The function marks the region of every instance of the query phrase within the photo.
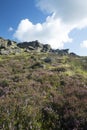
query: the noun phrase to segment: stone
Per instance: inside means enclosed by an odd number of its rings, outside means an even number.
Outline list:
[[[48,57],[44,59],[44,62],[48,63],[52,63],[52,59]]]
[[[10,54],[9,50],[7,50],[1,49],[0,52],[1,55],[9,55]]]
[[[23,48],[27,48],[32,47],[36,49],[39,47],[39,48],[43,48],[43,46],[40,42],[39,43],[37,39],[36,41],[26,42],[18,43],[17,46]]]
[[[11,46],[12,44],[11,40],[8,40],[7,42],[7,46]]]
[[[23,42],[18,44],[18,47],[24,48],[28,48],[30,50],[35,50],[37,52],[49,52],[51,50],[51,46],[47,44],[44,45],[42,44],[37,40],[35,41],[27,42]]]
[[[31,50],[35,50],[35,48],[31,46],[28,46],[28,49]]]
[[[71,52],[70,55],[73,56],[77,56],[75,53]]]
[[[69,49],[63,49],[61,50],[57,49],[53,50],[55,49],[51,49],[51,52],[56,53],[54,54],[65,55],[69,54]]]
[[[43,47],[42,51],[45,52],[50,52],[51,48],[52,47],[48,44],[44,44],[46,45],[43,45]]]

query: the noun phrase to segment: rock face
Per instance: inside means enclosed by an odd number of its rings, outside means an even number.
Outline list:
[[[38,47],[42,48],[42,44],[40,43],[36,40],[37,41],[26,42],[18,43],[18,46],[22,48],[27,48],[31,46],[34,48],[36,48]]]
[[[43,46],[43,50],[41,51],[46,52],[50,52],[51,48],[51,46],[47,44],[46,44],[44,45]]]
[[[8,39],[7,40],[0,37],[0,49],[5,48],[6,49],[10,47],[10,48],[14,48],[17,47],[16,42],[14,41],[12,41]]]
[[[14,41],[12,41],[8,39],[9,40],[3,39],[1,36],[0,39],[0,54],[5,55],[12,54],[16,54],[21,52],[22,49],[24,52],[29,52],[27,53],[32,52],[42,52],[47,53],[48,52],[60,55],[68,55],[69,54],[75,56],[74,53],[69,53],[69,49],[61,49],[63,50],[55,49],[57,50],[52,49],[50,45],[48,44],[43,44],[38,41],[39,40],[28,42],[24,42],[18,43]]]
[[[75,54],[76,53],[71,52],[70,55],[76,57],[74,56],[79,56]]]
[[[18,47],[23,48],[29,49],[31,52],[33,50],[39,52],[49,52],[51,48],[51,46],[47,44],[45,45],[41,44],[37,39],[36,41],[28,42],[23,42],[18,44]]]
[[[65,55],[69,54],[69,49],[65,49],[59,50],[60,49],[52,50],[54,49],[50,50],[54,53],[61,55]]]
[[[16,42],[14,41],[12,41],[8,39],[7,40],[2,38],[1,36],[0,39],[0,54],[5,55],[12,54],[13,53],[14,54],[22,52],[20,51],[22,50],[18,47]]]

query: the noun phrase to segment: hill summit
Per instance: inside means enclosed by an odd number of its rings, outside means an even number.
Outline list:
[[[0,38],[0,54],[5,55],[11,54],[15,54],[23,52],[23,51],[28,52],[45,52],[43,53],[48,52],[50,52],[61,55],[65,55],[69,54],[69,50],[70,49],[61,49],[63,50],[56,49],[52,49],[50,45],[48,44],[43,44],[38,41],[39,40],[28,42],[24,42],[18,43],[14,41],[8,40],[10,39],[5,39],[1,37]],[[70,53],[72,55],[77,55],[74,53]]]

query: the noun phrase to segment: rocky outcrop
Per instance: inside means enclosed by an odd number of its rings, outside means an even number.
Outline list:
[[[46,45],[43,45],[43,47],[42,51],[45,52],[50,52],[51,48],[52,47],[48,44],[44,44]]]
[[[71,51],[70,55],[76,57],[74,56],[78,56],[78,55],[72,52]]]
[[[36,49],[39,47],[40,48],[44,47],[43,46],[41,43],[36,40],[37,41],[26,42],[22,42],[17,44],[17,46],[19,46],[21,48],[28,48],[32,47]]]
[[[42,52],[47,53],[47,52],[56,54],[61,55],[68,55],[68,54],[72,56],[78,56],[76,54],[72,52],[73,53],[69,53],[69,49],[61,49],[63,50],[57,49],[52,49],[50,45],[48,44],[43,44],[38,41],[39,40],[28,42],[24,42],[18,43],[14,41],[12,41],[8,39],[7,40],[1,37],[0,38],[0,54],[4,55],[13,54],[21,53],[21,49],[22,50],[25,52],[29,52],[27,53],[33,52],[37,52],[41,53]]]
[[[52,49],[51,52],[56,53],[54,54],[65,55],[69,54],[69,49],[61,49],[63,50],[55,49],[57,50]]]
[[[10,48],[14,48],[17,47],[17,43],[14,41],[12,41],[8,39],[7,40],[2,38],[1,36],[0,39],[0,49],[5,48],[6,49],[10,47]]]
[[[39,52],[49,52],[51,48],[51,46],[47,44],[45,44],[45,45],[41,43],[37,40],[36,41],[28,42],[24,42],[16,44],[19,46],[17,47],[29,49],[31,52],[33,50]]]
[[[22,52],[20,51],[22,50],[18,47],[16,42],[14,41],[12,41],[8,39],[3,39],[1,36],[0,38],[0,54],[2,55],[15,54]]]

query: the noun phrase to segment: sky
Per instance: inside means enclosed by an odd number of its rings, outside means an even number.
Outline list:
[[[87,56],[87,0],[39,0],[0,0],[0,37],[2,37],[6,39],[9,39],[14,40],[18,42],[29,41],[37,40],[42,43],[45,44],[50,44],[53,49],[58,49],[56,48],[62,49],[66,49],[66,48],[70,49],[70,51],[82,56]]]

